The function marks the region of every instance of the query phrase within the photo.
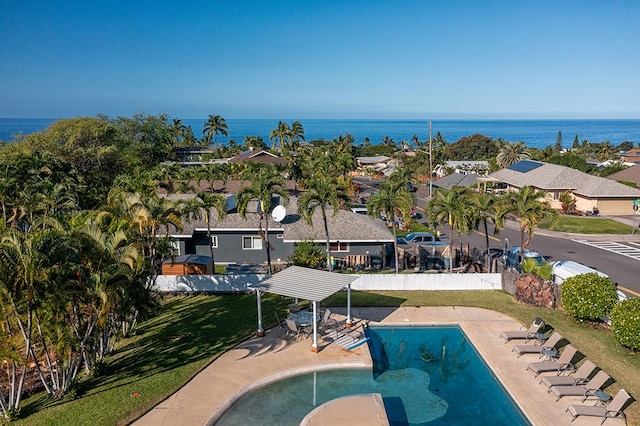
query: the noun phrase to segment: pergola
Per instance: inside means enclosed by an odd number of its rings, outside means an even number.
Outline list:
[[[264,331],[262,324],[261,291],[311,301],[314,318],[316,318],[319,302],[346,287],[348,292],[347,299],[347,325],[351,325],[351,283],[356,280],[357,276],[335,273],[296,266],[292,266],[270,277],[258,284],[251,285],[250,288],[256,291],[258,314],[258,325],[257,336],[264,336]],[[317,352],[318,348],[317,341],[317,322],[314,321],[312,351]]]

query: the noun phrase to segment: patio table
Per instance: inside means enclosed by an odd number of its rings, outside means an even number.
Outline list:
[[[298,326],[305,327],[313,324],[314,317],[313,312],[307,311],[301,311],[294,313],[290,314],[287,318],[294,321]],[[317,313],[315,316],[315,322],[319,321],[320,317]]]

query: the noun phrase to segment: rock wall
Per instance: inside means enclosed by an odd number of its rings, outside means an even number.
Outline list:
[[[556,308],[556,295],[555,285],[551,282],[531,274],[523,274],[516,281],[515,296],[518,301],[536,306],[548,308]]]

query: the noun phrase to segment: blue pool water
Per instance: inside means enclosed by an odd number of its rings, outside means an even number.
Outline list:
[[[243,396],[219,419],[216,425],[297,425],[314,408],[333,399],[349,395],[369,393],[381,393],[391,425],[426,425],[430,426],[449,425],[531,425],[526,419],[487,367],[458,326],[439,327],[373,327],[367,330],[374,366],[374,370],[337,370],[305,374],[269,384]]]

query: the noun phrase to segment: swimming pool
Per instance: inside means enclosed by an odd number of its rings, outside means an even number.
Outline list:
[[[488,368],[459,327],[455,326],[432,327],[372,327],[367,330],[374,366],[373,370],[332,370],[300,375],[269,384],[244,395],[217,421],[215,425],[298,425],[305,416],[317,406],[343,396],[368,393],[381,393],[391,425],[531,425],[526,419]]]

